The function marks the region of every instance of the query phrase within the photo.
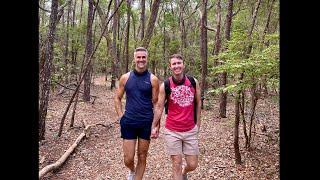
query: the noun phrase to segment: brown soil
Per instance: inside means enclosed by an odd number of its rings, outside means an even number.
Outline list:
[[[114,91],[110,91],[104,80],[104,77],[96,77],[92,86],[91,93],[98,96],[94,104],[81,102],[78,103],[75,119],[75,127],[70,129],[69,127],[72,109],[68,113],[61,138],[57,136],[61,119],[70,98],[71,93],[67,93],[57,96],[55,91],[51,93],[46,124],[46,131],[45,140],[39,143],[39,170],[59,159],[66,150],[72,145],[75,140],[83,130],[82,119],[85,119],[88,124],[102,123],[111,126],[106,127],[100,126],[93,126],[89,132],[89,136],[83,140],[63,165],[62,167],[54,172],[47,173],[42,179],[95,180],[109,179],[113,180],[126,179],[127,170],[123,163],[122,142],[120,135],[119,125],[116,121],[116,117],[113,102]],[[240,129],[240,147],[243,164],[235,166],[233,144],[233,131],[234,117],[233,102],[228,102],[227,117],[222,119],[218,117],[218,101],[214,100],[208,101],[207,104],[211,104],[207,109],[202,111],[202,124],[200,134],[200,148],[199,165],[197,169],[189,175],[189,179],[193,180],[204,179],[232,179],[236,180],[245,179],[279,179],[279,110],[278,103],[270,98],[262,100],[259,100],[256,111],[256,133],[253,138],[252,147],[250,151],[244,149],[244,139],[241,122]],[[163,134],[160,133],[160,138],[151,141],[147,162],[146,170],[143,179],[147,180],[152,179],[161,179],[165,180],[172,179],[171,174],[171,164],[169,156],[165,154]],[[261,131],[261,123],[266,126],[266,132]],[[161,122],[161,128],[164,124],[163,118]]]

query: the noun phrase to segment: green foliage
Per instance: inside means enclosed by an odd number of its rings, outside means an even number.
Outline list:
[[[240,82],[237,80],[228,84],[224,87],[208,91],[211,93],[218,93],[222,91],[232,92],[252,86],[253,83],[262,82],[264,77],[267,82],[272,81],[276,87],[279,77],[279,36],[275,34],[267,36],[266,39],[270,41],[270,45],[261,50],[257,44],[262,43],[258,40],[258,36],[253,36],[252,41],[253,45],[253,49],[250,55],[247,57],[245,53],[249,42],[248,42],[244,31],[239,30],[233,32],[232,40],[228,42],[228,49],[217,56],[210,56],[209,62],[213,62],[215,60],[219,60],[224,63],[217,67],[213,67],[209,69],[209,75],[212,76],[219,74],[217,73],[227,72],[228,76],[233,76],[235,77],[241,73],[244,73],[244,79]]]

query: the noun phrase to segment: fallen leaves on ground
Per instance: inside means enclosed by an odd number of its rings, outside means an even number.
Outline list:
[[[99,97],[94,104],[81,102],[77,106],[74,128],[69,128],[72,111],[71,107],[66,119],[61,137],[57,137],[61,119],[71,96],[56,96],[55,93],[51,93],[47,118],[45,140],[39,143],[39,170],[46,166],[58,160],[83,130],[81,119],[85,119],[88,124],[102,123],[111,126],[106,127],[100,126],[93,126],[89,133],[89,137],[85,138],[75,150],[60,169],[45,175],[43,179],[55,179],[82,180],[86,179],[99,180],[104,180],[108,179],[112,180],[125,179],[128,172],[123,162],[122,141],[120,134],[119,124],[115,123],[116,119],[116,115],[113,102],[114,91],[109,90],[104,81],[104,76],[96,77],[92,87],[91,92]],[[202,111],[202,123],[199,138],[200,153],[199,160],[199,164],[196,170],[189,174],[189,179],[193,180],[204,179],[225,179],[244,180],[251,179],[255,180],[270,179],[279,179],[279,110],[278,103],[269,98],[267,99],[259,100],[256,111],[256,132],[253,136],[253,140],[250,150],[245,150],[244,145],[245,141],[241,122],[239,131],[240,147],[242,161],[242,165],[236,165],[234,160],[233,137],[234,111],[232,101],[228,102],[227,113],[227,118],[218,118],[219,106],[217,98],[210,101],[211,106]],[[147,160],[147,165],[143,179],[161,179],[165,180],[172,179],[171,164],[170,157],[166,154],[163,134],[164,120],[164,116],[162,117],[160,135],[158,139],[151,141],[150,147]],[[267,132],[262,132],[259,128],[259,124],[264,124]]]

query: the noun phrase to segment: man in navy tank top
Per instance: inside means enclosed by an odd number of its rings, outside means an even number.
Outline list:
[[[122,75],[119,81],[118,89],[116,90],[114,102],[116,112],[120,121],[121,138],[123,138],[123,146],[124,162],[126,167],[129,168],[128,180],[141,180],[143,176],[146,166],[146,160],[150,142],[151,128],[154,114],[153,109],[157,101],[159,88],[158,78],[147,70],[148,57],[148,50],[142,47],[137,47],[134,52],[134,60],[135,66],[134,70]],[[121,100],[124,94],[126,92],[126,101],[125,110],[123,111]],[[134,160],[136,145],[137,143],[137,151],[138,161],[135,167]]]

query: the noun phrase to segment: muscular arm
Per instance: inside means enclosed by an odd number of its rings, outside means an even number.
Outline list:
[[[121,98],[122,100],[123,94],[124,96],[125,89],[124,87],[127,80],[128,80],[129,74],[127,74],[129,73],[125,74],[120,77],[119,84],[118,88],[116,90],[114,99],[114,103],[115,109],[119,120],[122,117],[124,112],[123,113]]]
[[[201,90],[198,82],[195,78],[196,84],[196,100],[195,98],[197,107],[196,109],[197,111],[196,110],[197,116],[197,124],[198,128],[200,128],[201,122],[201,117],[200,119],[201,113]]]
[[[159,87],[159,83],[158,78],[154,75],[152,73],[151,77],[152,89],[152,99],[153,107],[155,107],[158,100]]]
[[[158,101],[154,109],[154,117],[152,125],[152,129],[153,129],[158,126],[160,126],[160,120],[164,107],[165,97],[165,93],[164,84],[163,82],[160,86],[159,90]]]

